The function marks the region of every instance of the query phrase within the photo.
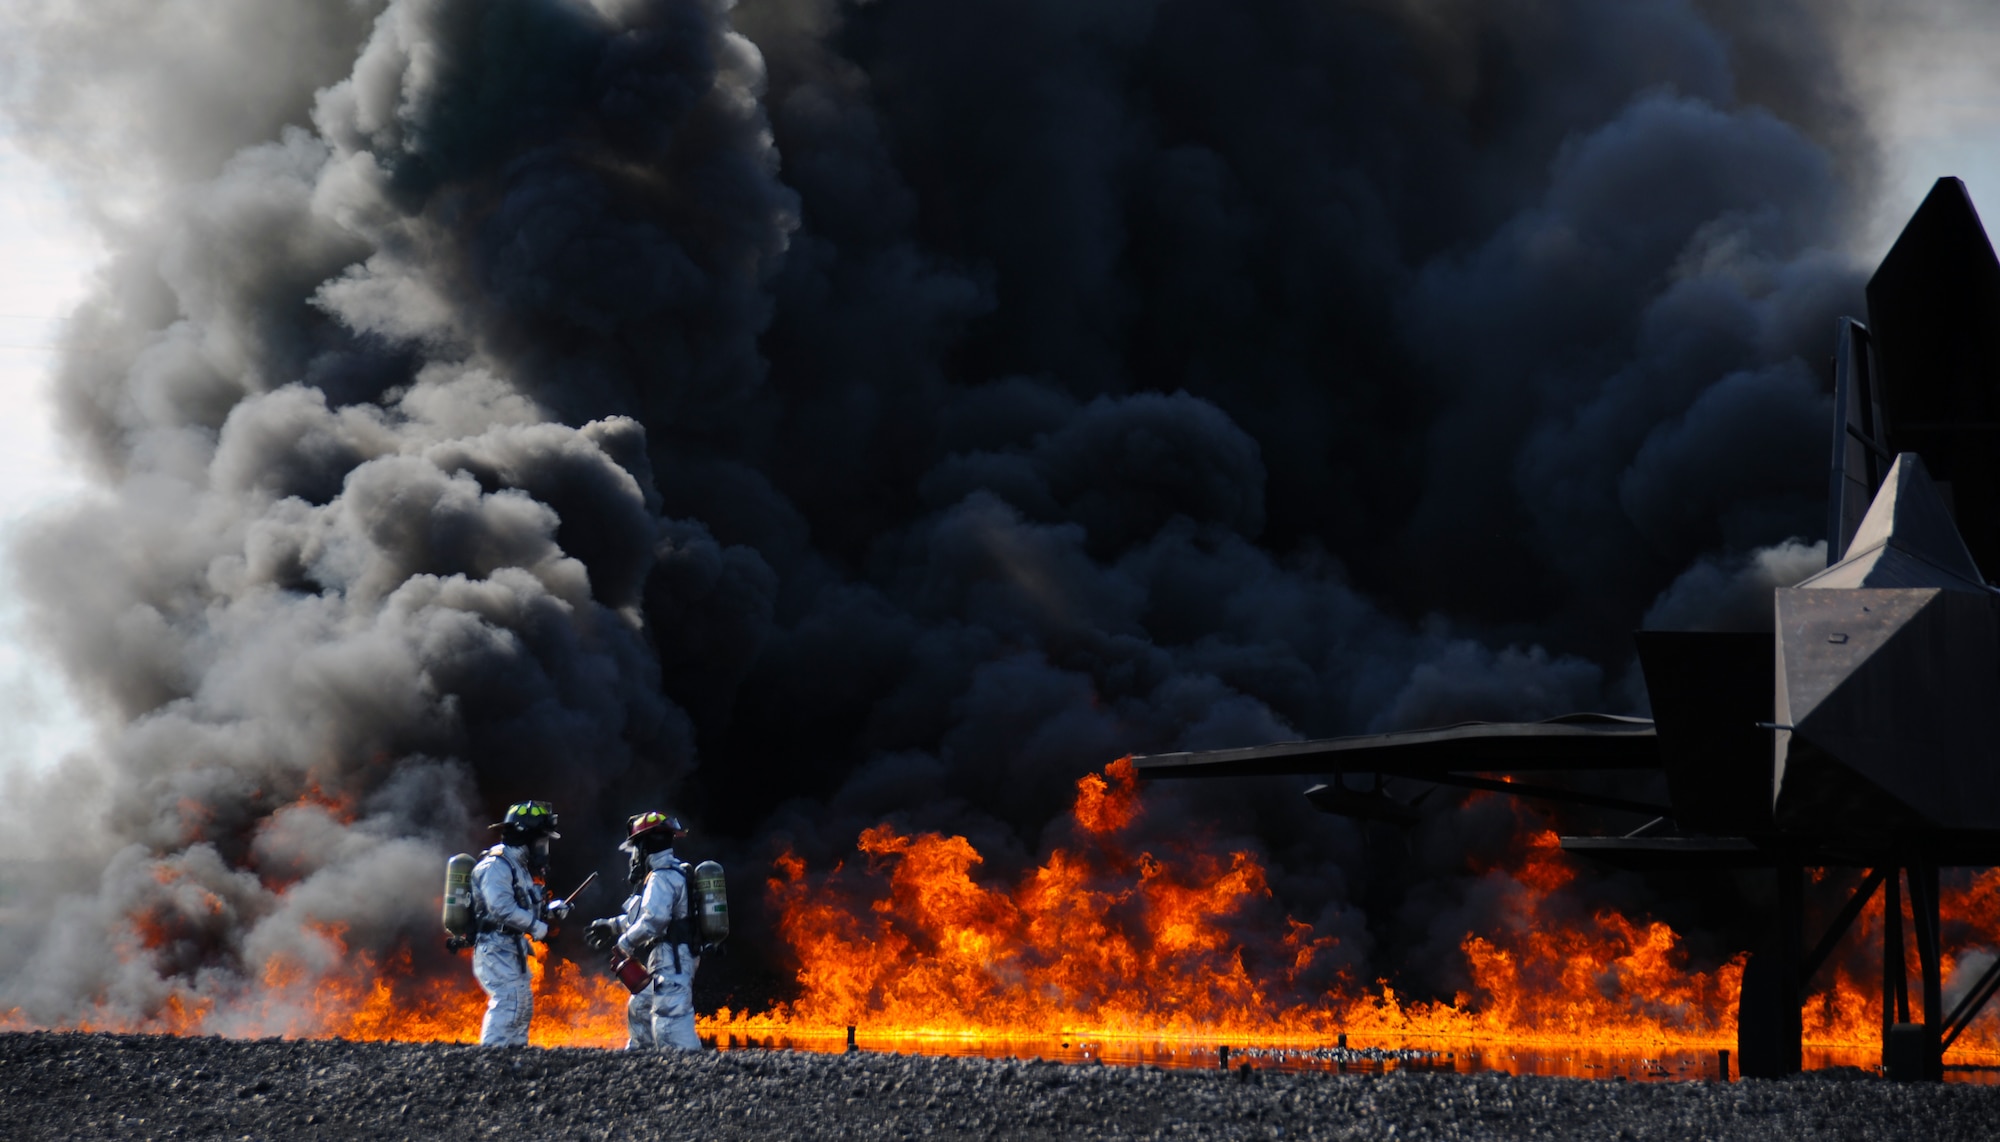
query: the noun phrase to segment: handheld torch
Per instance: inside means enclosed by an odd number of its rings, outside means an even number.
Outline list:
[[[598,873],[593,871],[579,886],[566,896],[561,898],[563,902],[573,905],[578,897],[591,886],[597,878]]]

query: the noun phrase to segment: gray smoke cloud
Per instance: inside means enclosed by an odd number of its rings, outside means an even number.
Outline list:
[[[717,851],[749,870],[783,844],[825,860],[877,819],[968,834],[999,876],[1035,857],[1079,776],[1122,754],[1635,705],[1629,631],[1643,620],[1728,626],[1745,591],[1799,564],[1823,525],[1826,346],[1834,315],[1859,308],[1859,270],[1840,252],[1874,185],[1872,142],[1838,77],[1835,18],[1795,4],[1116,3],[880,0],[287,0],[198,5],[35,1],[9,16],[12,114],[88,201],[114,255],[70,329],[57,387],[66,430],[101,476],[102,496],[40,520],[16,568],[45,641],[108,724],[102,748],[45,780],[12,779],[8,844],[56,871],[32,921],[6,926],[0,1002],[33,1023],[153,1019],[169,1001],[211,1005],[210,1030],[289,1028],[263,985],[274,962],[331,971],[324,931],[434,974],[437,866],[516,797],[556,799],[567,827],[557,872],[598,866],[623,815],[674,797]],[[1434,796],[1424,833],[1392,861],[1358,825],[1316,816],[1288,782],[1148,793],[1151,828],[1263,852],[1285,905],[1340,940],[1346,968],[1449,991],[1453,940],[1494,921],[1491,880],[1466,873],[1468,853],[1506,841],[1490,804]],[[1576,892],[1665,907],[1634,881],[1585,877]]]

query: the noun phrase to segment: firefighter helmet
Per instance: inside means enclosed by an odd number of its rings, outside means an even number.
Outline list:
[[[509,806],[502,821],[490,827],[502,829],[504,839],[509,843],[525,843],[541,836],[559,840],[557,815],[549,801],[523,801]]]
[[[687,829],[680,819],[673,814],[656,811],[650,811],[630,817],[626,847],[636,850],[655,850],[671,847],[675,840],[687,834]]]

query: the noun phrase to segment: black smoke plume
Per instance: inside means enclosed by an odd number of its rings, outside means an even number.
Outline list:
[[[623,815],[672,800],[749,887],[779,844],[827,861],[876,820],[966,832],[1000,872],[1033,858],[1078,777],[1121,755],[1590,709],[1643,713],[1627,632],[1645,620],[1691,627],[1762,622],[1753,591],[1810,564],[1823,524],[1826,352],[1835,315],[1859,310],[1857,267],[1841,252],[1872,192],[1873,144],[1841,81],[1834,17],[1798,2],[1466,3],[1401,0],[263,0],[30,0],[8,19],[11,111],[29,140],[82,193],[112,255],[70,326],[57,384],[65,432],[99,477],[100,494],[38,520],[16,560],[42,638],[106,726],[99,748],[10,787],[7,840],[49,889],[4,930],[0,1001],[34,1023],[151,1019],[170,1000],[213,1004],[212,1031],[283,1026],[255,997],[274,956],[325,957],[314,929],[433,971],[438,869],[516,797],[556,800],[566,827],[556,875],[605,863]],[[1406,849],[1309,810],[1291,782],[1148,792],[1156,826],[1263,852],[1285,905],[1341,940],[1355,972],[1450,991],[1458,938],[1496,920],[1467,854],[1504,847],[1519,825],[1499,801],[1434,797]],[[1588,877],[1579,890],[1648,904],[1643,885]]]

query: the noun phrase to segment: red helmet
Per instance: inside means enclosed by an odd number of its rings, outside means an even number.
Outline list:
[[[687,828],[677,816],[659,811],[650,811],[630,817],[626,847],[671,847],[673,841],[687,834]]]

